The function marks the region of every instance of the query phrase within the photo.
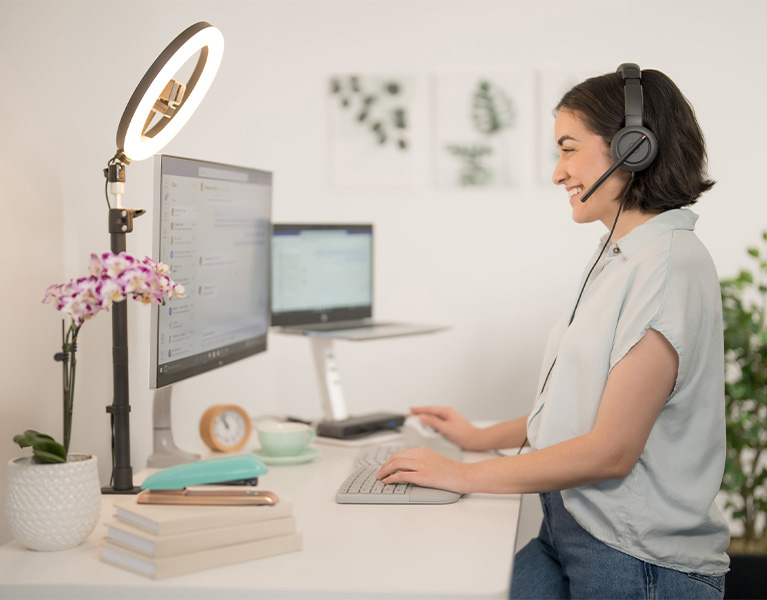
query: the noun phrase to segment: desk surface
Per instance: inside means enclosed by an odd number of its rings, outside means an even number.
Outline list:
[[[99,561],[99,544],[106,534],[105,522],[112,518],[112,497],[104,495],[102,519],[87,541],[77,548],[58,552],[34,552],[25,549],[16,539],[0,547],[0,598],[292,598],[429,597],[507,597],[520,502],[519,496],[470,494],[454,504],[434,506],[372,505],[336,505],[334,492],[350,472],[358,449],[319,444],[320,457],[312,463],[292,466],[272,466],[258,485],[292,501],[299,531],[303,532],[303,551],[209,570],[158,581],[154,581]],[[466,453],[466,461],[488,458],[484,454]]]

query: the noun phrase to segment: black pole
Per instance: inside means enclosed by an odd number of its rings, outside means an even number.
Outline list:
[[[133,486],[132,471],[130,460],[129,388],[127,308],[127,299],[112,305],[113,371],[113,403],[105,409],[111,414],[113,457],[112,486],[103,488],[102,493],[137,493],[141,489]],[[109,231],[111,239],[111,251],[115,254],[126,251],[126,234],[132,232],[134,216],[140,216],[145,211],[120,208],[110,208],[109,213]]]

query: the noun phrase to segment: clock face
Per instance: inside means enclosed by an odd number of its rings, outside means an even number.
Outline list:
[[[200,422],[200,432],[203,442],[214,451],[225,452],[237,451],[245,445],[251,433],[251,424],[249,415],[243,408],[237,405],[216,405],[209,408],[204,414]]]
[[[215,418],[213,429],[214,435],[221,444],[225,446],[235,446],[246,437],[246,427],[245,420],[240,412],[233,410],[224,410]]]

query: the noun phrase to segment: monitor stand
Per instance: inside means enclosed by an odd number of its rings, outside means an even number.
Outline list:
[[[349,415],[343,392],[338,365],[333,345],[333,339],[324,337],[311,337],[311,342],[315,366],[319,381],[322,399],[322,406],[324,419],[332,421],[347,419]]]
[[[197,461],[201,458],[199,454],[190,453],[177,447],[174,441],[171,428],[171,398],[172,386],[155,390],[153,404],[153,453],[148,459],[147,466],[151,468],[164,468],[180,464]]]
[[[321,337],[311,337],[314,361],[319,381],[322,399],[324,420],[317,424],[318,442],[325,439],[344,440],[355,440],[384,432],[397,432],[404,421],[404,416],[387,413],[379,413],[350,417],[347,408],[341,384],[340,374],[333,345],[333,338]]]

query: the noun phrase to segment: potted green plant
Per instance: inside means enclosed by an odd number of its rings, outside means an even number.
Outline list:
[[[727,494],[726,507],[733,522],[738,524],[740,529],[732,539],[728,552],[731,558],[731,570],[727,577],[725,588],[726,597],[739,598],[767,598],[767,580],[763,577],[767,569],[767,462],[765,454],[767,447],[767,231],[762,236],[762,247],[748,247],[747,252],[754,265],[752,269],[744,269],[735,277],[721,281],[723,309],[726,380],[725,387],[727,442],[727,456],[722,488]]]
[[[30,429],[14,437],[14,442],[32,449],[32,456],[20,457],[9,462],[6,510],[11,532],[28,548],[36,550],[58,550],[73,547],[84,541],[97,524],[101,509],[101,497],[96,456],[70,453],[76,362],[77,339],[83,324],[101,311],[108,311],[112,304],[130,298],[146,303],[163,304],[166,298],[183,295],[184,289],[170,278],[168,266],[146,258],[140,261],[125,253],[118,254],[105,253],[100,256],[91,254],[88,276],[72,280],[65,284],[49,286],[42,301],[55,304],[56,309],[69,316],[69,327],[62,327],[62,351],[53,357],[63,365],[63,445],[49,436]]]

